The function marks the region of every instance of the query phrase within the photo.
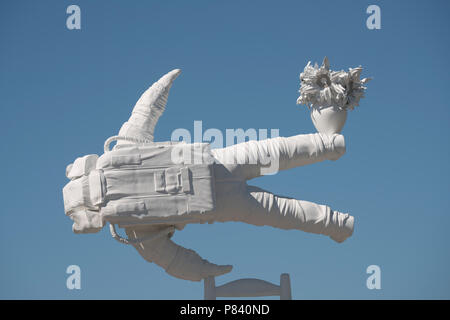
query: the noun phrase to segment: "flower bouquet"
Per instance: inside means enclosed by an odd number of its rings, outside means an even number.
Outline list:
[[[350,68],[348,72],[342,71],[331,71],[327,56],[320,67],[316,63],[313,67],[309,61],[300,75],[301,86],[299,91],[300,95],[297,100],[297,104],[306,104],[311,111],[311,118],[316,129],[320,132],[328,134],[339,133],[342,129],[345,123],[347,116],[347,110],[352,110],[359,105],[359,100],[364,97],[365,84],[372,79],[368,78],[360,79],[362,67]]]

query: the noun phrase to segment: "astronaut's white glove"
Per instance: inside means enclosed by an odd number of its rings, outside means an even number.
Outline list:
[[[326,148],[329,152],[327,154],[327,159],[335,161],[336,160],[340,158],[346,152],[345,139],[343,135],[341,134],[326,135],[326,134],[319,133]]]

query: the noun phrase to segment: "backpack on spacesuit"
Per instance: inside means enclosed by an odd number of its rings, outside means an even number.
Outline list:
[[[102,156],[90,155],[76,159],[73,165],[69,165],[66,174],[70,181],[63,189],[65,211],[74,221],[73,231],[77,233],[85,233],[98,232],[106,221],[123,227],[139,224],[171,224],[184,223],[194,218],[198,221],[204,213],[215,209],[214,175],[212,166],[214,159],[210,152],[210,146],[206,143],[198,143],[190,144],[175,142],[124,144],[117,145],[112,151],[108,150],[111,141],[128,138],[112,137],[105,142],[105,152]]]

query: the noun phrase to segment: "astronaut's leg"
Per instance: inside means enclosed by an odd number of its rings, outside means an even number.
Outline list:
[[[329,206],[320,205],[307,201],[298,200],[290,198],[278,196],[257,187],[247,186],[247,194],[235,200],[239,204],[231,203],[228,207],[218,211],[215,217],[215,221],[225,222],[228,221],[237,221],[260,226],[265,225],[287,230],[294,229],[317,234],[323,234],[330,237],[337,242],[342,242],[352,235],[354,226],[354,217],[337,211],[331,210]]]
[[[340,134],[329,135],[318,133],[313,134],[305,134],[288,137],[280,137],[268,139],[260,141],[250,141],[219,149],[213,149],[212,151],[215,158],[228,169],[233,176],[247,180],[267,174],[273,174],[280,170],[284,170],[317,162],[327,160],[336,160],[345,153],[345,143],[344,136]]]
[[[247,221],[252,221],[256,224],[267,225],[283,229],[296,229],[311,233],[322,234],[329,236],[334,240],[338,242],[342,242],[352,235],[354,226],[354,217],[343,213],[332,210],[328,206],[320,205],[307,201],[298,200],[284,197],[280,197],[257,187],[249,186],[248,190],[251,197],[250,200],[251,204],[249,209],[249,213],[246,217]]]

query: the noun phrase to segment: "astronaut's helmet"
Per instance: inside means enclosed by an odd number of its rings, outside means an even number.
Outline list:
[[[65,185],[63,189],[64,207],[65,212],[74,222],[72,227],[73,233],[95,233],[101,230],[105,223],[100,213],[100,207],[104,199],[105,184],[104,177],[101,170],[96,170],[96,166],[98,155],[93,154],[78,158],[66,168],[66,175],[71,181]]]

